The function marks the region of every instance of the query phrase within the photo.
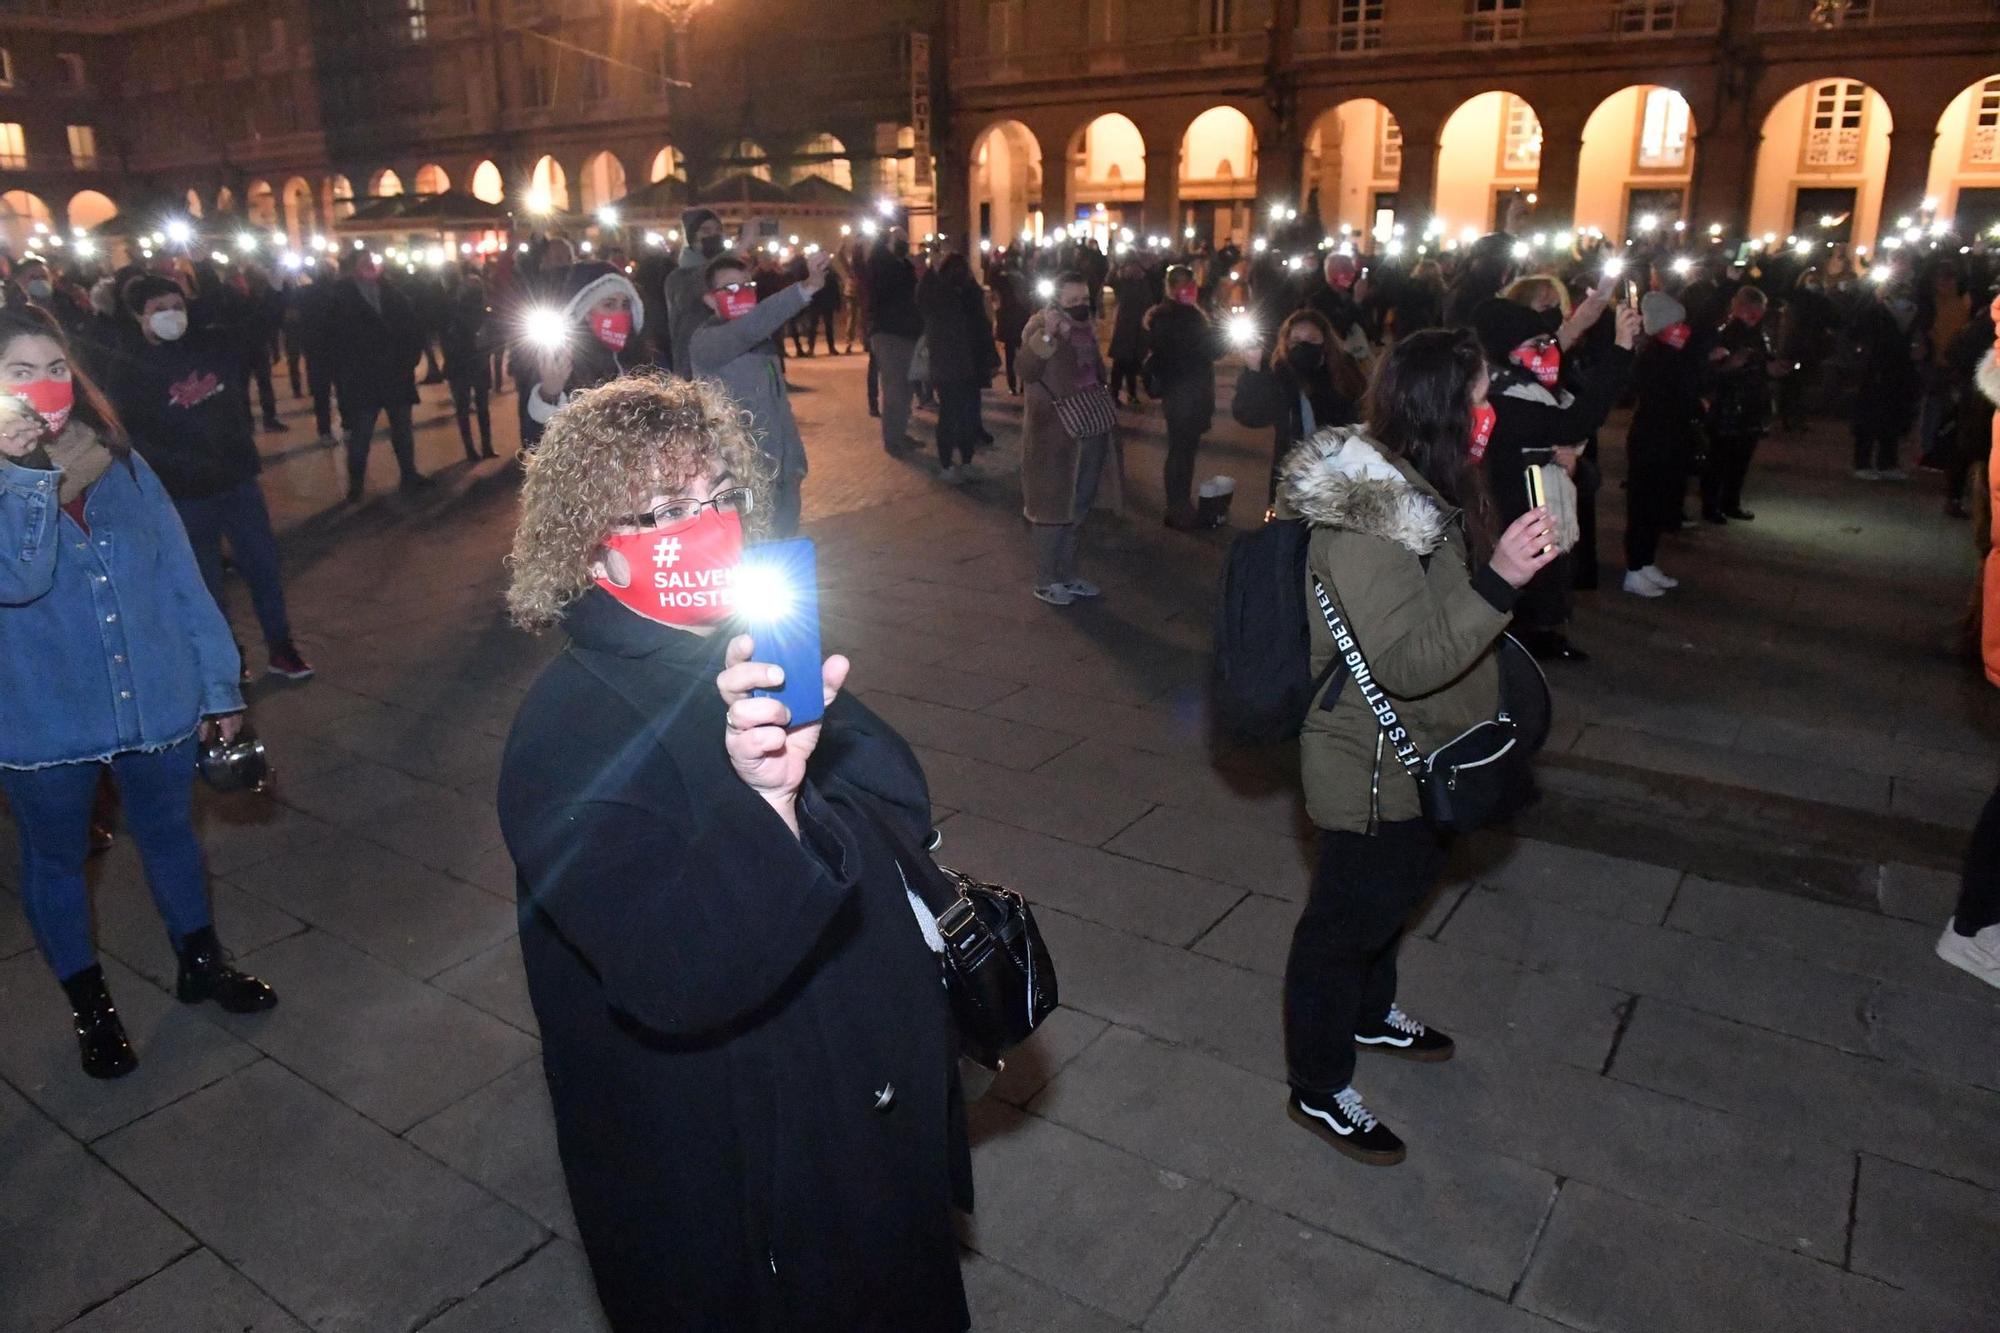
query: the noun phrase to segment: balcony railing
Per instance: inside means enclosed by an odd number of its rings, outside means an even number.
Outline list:
[[[1759,32],[1835,32],[1847,29],[1871,29],[1930,24],[1989,23],[2000,21],[2000,3],[1995,0],[1848,0],[1844,5],[1833,0],[1821,4],[1813,0],[1758,0],[1755,22]]]
[[[1261,31],[1198,35],[1097,46],[1065,46],[962,58],[952,63],[952,79],[958,83],[987,84],[1126,73],[1140,73],[1262,63],[1267,49],[1267,35]]]
[[[1293,38],[1295,52],[1302,58],[1354,59],[1375,56],[1631,41],[1653,41],[1681,35],[1715,33],[1721,22],[1721,0],[1624,0],[1554,3],[1527,0],[1521,9],[1490,13],[1411,14],[1391,5],[1380,20],[1298,31]]]

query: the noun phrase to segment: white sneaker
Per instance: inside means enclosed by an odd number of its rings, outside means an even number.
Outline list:
[[[1664,596],[1664,589],[1645,575],[1643,571],[1629,571],[1624,575],[1623,590],[1628,593],[1645,598],[1658,598]]]
[[[1879,481],[1883,479],[1882,474],[1877,470],[1870,468],[1858,468],[1852,474],[1855,479],[1868,482]]]
[[[1061,586],[1069,593],[1072,598],[1095,598],[1101,595],[1101,588],[1089,580],[1076,578]]]
[[[964,479],[961,469],[957,464],[941,468],[939,479],[947,485],[959,485]]]
[[[1056,606],[1070,606],[1075,600],[1068,584],[1058,584],[1033,588],[1033,595],[1046,603]]]
[[[2000,989],[2000,925],[1990,926],[1969,937],[1958,933],[1949,921],[1937,943],[1935,950],[1939,958]]]
[[[1881,470],[1877,475],[1877,479],[1889,482],[1903,482],[1908,480],[1908,472],[1900,467]]]
[[[1671,590],[1680,586],[1680,581],[1668,575],[1655,563],[1642,568],[1639,573],[1659,587],[1666,590]]]

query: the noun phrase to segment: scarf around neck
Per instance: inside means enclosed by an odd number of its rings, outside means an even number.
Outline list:
[[[113,455],[93,430],[79,422],[71,421],[61,434],[45,446],[50,461],[63,470],[58,499],[66,505],[84,494],[106,472],[113,460]]]

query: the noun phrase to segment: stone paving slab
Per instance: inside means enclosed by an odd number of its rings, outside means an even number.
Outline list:
[[[961,1265],[973,1327],[981,1333],[1116,1333],[1135,1327],[1078,1302],[983,1255],[968,1252]]]
[[[1291,835],[1208,821],[1191,811],[1172,805],[1159,805],[1104,844],[1106,850],[1270,896],[1303,903],[1308,891],[1312,866],[1310,844]]]
[[[188,1007],[112,960],[104,960],[106,982],[140,1062],[135,1072],[115,1081],[91,1079],[80,1068],[68,1001],[38,953],[26,952],[0,964],[0,1011],[8,1016],[0,1026],[0,1075],[72,1135],[87,1143],[260,1059],[258,1052],[208,1020],[214,1006]]]
[[[983,711],[994,716],[1030,723],[1079,736],[1106,739],[1136,749],[1189,762],[1206,762],[1209,748],[1208,721],[1204,714],[1183,715],[1167,707],[1122,705],[1086,698],[1044,685],[1028,685],[985,707]]]
[[[197,1249],[64,1327],[66,1333],[151,1333],[171,1329],[178,1333],[304,1333],[305,1327],[207,1249]]]
[[[1027,773],[1079,742],[1076,736],[1046,728],[880,691],[862,690],[859,696],[913,745],[921,745]]]
[[[1241,889],[992,822],[972,814],[959,814],[941,828],[945,841],[938,850],[939,859],[952,867],[1023,891],[1038,908],[1044,904],[1160,942],[1184,947],[1202,935],[1246,896]]]
[[[978,1151],[974,1159],[977,1211],[965,1229],[970,1247],[1091,1306],[1136,1323],[1155,1305],[1187,1255],[1207,1236],[1229,1205],[1229,1196],[1209,1185],[1185,1177],[1041,1119],[1026,1117],[1005,1107],[982,1102],[973,1108],[970,1125]]]
[[[1884,915],[1940,928],[1953,914],[1959,894],[1961,877],[1958,872],[1892,862],[1882,865],[1878,885],[1877,904]]]
[[[1087,846],[1097,846],[1130,825],[1149,809],[1151,804],[1104,783],[1061,778],[1042,773],[1023,774],[978,761],[916,747],[935,802],[1017,827],[1058,837]]]
[[[1324,1233],[1254,1204],[1239,1203],[1195,1257],[1146,1327],[1149,1333],[1216,1333],[1220,1330],[1257,1330],[1261,1333],[1317,1333],[1330,1328],[1380,1329],[1406,1333],[1551,1333],[1559,1326],[1483,1294]]]
[[[279,1008],[262,1015],[219,1017],[233,1032],[347,1105],[396,1134],[451,1105],[538,1054],[539,1043],[517,1029],[434,988],[420,983],[316,930],[281,942],[244,958],[244,967],[283,983]]]
[[[0,1083],[0,1244],[0,1333],[44,1333],[155,1272],[194,1247],[194,1241],[166,1215],[5,1085]]]
[[[1285,836],[1303,833],[1301,799],[1296,788],[1295,770],[1289,768],[1248,774],[1239,769],[1188,765],[1101,739],[1088,739],[1038,768],[1037,774],[1105,785],[1155,802],[1188,810],[1201,818],[1244,825],[1263,833]]]
[[[1612,1065],[1615,1077],[1842,1145],[1975,1181],[1988,1189],[2000,1188],[2000,1094],[1653,1001],[1640,1002]]]
[[[556,1129],[541,1060],[533,1057],[412,1129],[407,1140],[572,1242],[579,1238],[556,1148]]]
[[[547,1236],[543,1228],[266,1060],[100,1142],[98,1151],[110,1165],[183,1222],[201,1241],[315,1329],[356,1333],[408,1327],[447,1300],[465,1295],[519,1260]]]
[[[1833,1265],[1739,1239],[1705,1225],[1611,1195],[1578,1181],[1565,1185],[1532,1268],[1518,1295],[1519,1303],[1578,1329],[1649,1333],[1712,1327],[1721,1311],[1731,1327],[1768,1333],[1823,1333],[1832,1329],[1894,1329],[1901,1333],[1975,1333],[2000,1327],[2000,1316],[1945,1304],[1843,1271]]]
[[[427,978],[512,936],[518,928],[515,908],[486,892],[422,866],[362,838],[346,838],[280,856],[237,873],[236,882],[244,889],[412,976]]]
[[[579,1247],[554,1239],[518,1266],[507,1271],[421,1326],[423,1333],[608,1333],[608,1326],[597,1304],[586,1259]]]
[[[539,1036],[538,1022],[533,1011],[519,944],[516,939],[507,939],[431,979],[431,984],[444,991],[532,1036]]]
[[[1479,883],[1505,892],[1649,925],[1661,922],[1673,901],[1681,874],[1671,868],[1526,838],[1506,840],[1482,836],[1467,853],[1468,873]]]
[[[1081,1055],[1058,1082],[1033,1102],[1031,1111],[1190,1177],[1214,1182],[1232,1193],[1504,1298],[1524,1267],[1554,1192],[1554,1176],[1503,1157],[1460,1150],[1448,1142],[1427,1143],[1397,1170],[1361,1170],[1286,1116],[1286,1086],[1115,1026]],[[1448,1068],[1431,1071],[1448,1079]]]
[[[2000,1256],[2000,1196],[1972,1184],[1862,1153],[1856,1189],[1852,1268],[1905,1289],[1925,1292],[1957,1303],[1971,1311],[1994,1311],[1993,1274],[1996,1256]],[[1992,1322],[2000,1325],[2000,1314],[1993,1314]]]
[[[1012,1106],[1024,1107],[1082,1052],[1110,1028],[1105,1020],[1059,1005],[1028,1040],[1005,1056],[1002,1069],[991,1083],[988,1096]],[[967,1097],[975,1096],[977,1088],[967,1084]]]

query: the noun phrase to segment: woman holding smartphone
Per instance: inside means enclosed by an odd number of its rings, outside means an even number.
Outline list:
[[[1280,507],[1311,523],[1308,570],[1341,609],[1368,666],[1420,750],[1428,753],[1498,712],[1501,688],[1497,649],[1520,590],[1554,558],[1548,512],[1537,508],[1519,516],[1498,538],[1478,462],[1493,421],[1480,348],[1464,333],[1429,329],[1398,340],[1384,357],[1365,400],[1361,426],[1321,430],[1284,460]],[[1396,955],[1405,922],[1434,887],[1446,857],[1443,837],[1423,818],[1416,782],[1383,743],[1383,732],[1362,690],[1344,676],[1334,706],[1310,710],[1299,743],[1308,813],[1320,832],[1318,867],[1291,945],[1283,990],[1291,1118],[1349,1156],[1368,1164],[1393,1165],[1405,1157],[1404,1142],[1367,1107],[1353,1081],[1357,1048],[1427,1063],[1448,1060],[1453,1040],[1410,1016],[1397,1003]],[[1339,651],[1310,585],[1307,598],[1313,672],[1325,670]]]
[[[212,999],[234,1013],[269,1009],[277,1000],[270,986],[229,966],[212,924],[202,850],[192,824],[191,791],[200,729],[233,739],[241,725],[240,662],[230,631],[202,579],[177,513],[153,470],[131,450],[102,394],[70,363],[68,348],[50,320],[30,308],[0,311],[0,694],[0,783],[20,835],[22,903],[37,945],[72,1004],[83,1072],[95,1078],[120,1078],[138,1064],[95,956],[84,871],[94,800],[107,767],[119,788],[124,816],[179,962],[175,995],[186,1004]]]
[[[535,631],[560,627],[568,641],[525,698],[502,759],[498,813],[517,870],[522,948],[571,1200],[605,1312],[614,1329],[958,1332],[968,1326],[951,1210],[970,1207],[971,1184],[952,1024],[934,950],[935,922],[910,899],[901,868],[931,829],[927,784],[908,745],[842,690],[849,663],[832,656],[820,671],[824,719],[795,727],[783,701],[757,695],[783,681],[735,619],[734,576],[774,473],[718,384],[634,376],[576,395],[554,418],[528,468],[508,599],[516,623]]]

